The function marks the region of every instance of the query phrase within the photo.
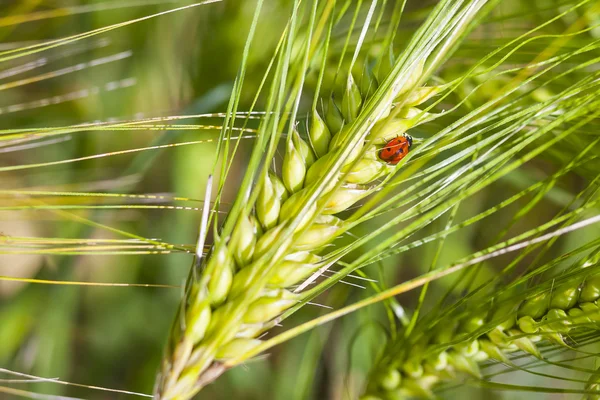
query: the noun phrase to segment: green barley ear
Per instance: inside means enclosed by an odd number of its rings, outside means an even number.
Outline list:
[[[341,273],[312,287],[319,275],[341,257],[341,253],[327,257],[329,246],[350,227],[337,216],[380,188],[382,183],[376,180],[393,174],[397,169],[378,157],[376,144],[366,144],[371,126],[391,113],[393,107],[402,118],[408,115],[418,119],[417,114],[392,103],[403,81],[415,86],[414,78],[406,78],[411,64],[404,58],[404,64],[395,69],[390,77],[385,78],[369,98],[363,98],[352,74],[334,92],[342,93],[340,111],[331,94],[323,95],[329,101],[324,122],[317,112],[313,110],[308,133],[308,144],[295,128],[297,121],[288,121],[285,135],[279,116],[297,115],[299,102],[270,102],[272,107],[279,103],[279,109],[267,109],[259,133],[252,157],[255,162],[245,177],[245,185],[223,225],[219,228],[212,249],[200,265],[200,276],[191,273],[189,296],[184,300],[183,317],[190,325],[176,323],[173,327],[171,352],[167,355],[155,395],[161,399],[188,399],[226,369],[243,361],[246,354],[263,345],[258,336],[273,326],[277,320],[314,296],[328,284],[333,283],[349,272]],[[280,140],[286,144],[280,174],[270,171],[275,154],[276,144]],[[298,86],[288,87],[290,99],[301,95]],[[300,71],[296,82],[302,82],[305,71]],[[315,36],[310,44],[317,47],[320,42]],[[310,46],[304,50],[310,55]],[[404,133],[396,129],[393,134]],[[289,82],[281,75],[282,82]]]
[[[591,331],[597,337],[600,326],[600,264],[597,264],[596,255],[600,248],[600,242],[596,239],[559,258],[562,262],[569,259],[573,264],[566,272],[529,290],[530,294],[524,296],[512,290],[536,275],[518,279],[505,289],[496,290],[497,299],[491,298],[488,306],[475,296],[469,296],[462,303],[463,310],[475,309],[480,311],[464,311],[452,306],[444,312],[445,316],[436,321],[436,329],[415,330],[413,335],[418,336],[421,349],[415,354],[412,350],[408,356],[405,349],[390,343],[391,352],[385,352],[377,369],[373,372],[367,390],[370,396],[385,398],[399,392],[410,392],[416,396],[430,396],[435,388],[445,381],[452,380],[457,372],[469,375],[478,380],[482,379],[480,363],[487,360],[495,360],[504,364],[513,365],[513,356],[521,352],[541,360],[547,357],[544,353],[549,345],[570,348],[577,343],[577,337],[587,337]],[[385,384],[392,368],[402,375],[397,386]],[[533,270],[540,273],[559,263],[552,261]],[[414,349],[414,339],[410,336],[402,339],[411,343],[410,350]],[[425,318],[424,324],[431,326],[433,320]],[[448,328],[458,320],[458,329]],[[407,387],[402,387],[406,379],[412,379]],[[576,258],[582,253],[586,255],[580,261]],[[592,264],[593,268],[581,268]],[[415,385],[421,388],[415,392]]]
[[[404,391],[408,392],[413,391],[413,395],[420,396],[435,388],[430,382],[442,383],[457,372],[469,375],[477,379],[482,377],[479,363],[489,359],[512,365],[511,356],[517,351],[521,351],[538,359],[543,359],[543,353],[539,346],[544,341],[568,348],[567,339],[575,335],[599,329],[600,315],[600,308],[597,301],[600,295],[588,302],[582,302],[578,293],[582,282],[574,280],[563,284],[551,292],[547,291],[524,300],[518,312],[519,318],[516,325],[512,322],[500,324],[496,321],[513,321],[517,314],[512,301],[503,304],[487,317],[485,313],[464,318],[457,333],[453,336],[450,330],[446,329],[445,322],[441,321],[437,333],[423,332],[429,345],[421,349],[422,357],[406,357],[402,359],[402,354],[386,354],[383,365],[377,368],[386,370],[383,376],[380,372],[374,372],[369,386],[370,396],[380,396],[386,398],[396,392]],[[597,282],[600,271],[589,276],[586,280]],[[412,379],[410,387],[403,388],[403,381]],[[536,305],[549,304],[555,308],[547,309]],[[414,385],[420,386],[421,394],[414,392]],[[426,369],[430,378],[424,379]],[[398,374],[402,376],[393,379],[389,378]],[[433,358],[427,354],[435,354]],[[443,350],[439,352],[440,344]],[[399,382],[393,385],[389,382]]]

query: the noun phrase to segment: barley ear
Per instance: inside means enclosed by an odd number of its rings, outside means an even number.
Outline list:
[[[587,329],[598,330],[600,319],[600,274],[596,273],[587,277],[584,281],[573,279],[525,299],[516,305],[510,301],[500,305],[491,311],[471,316],[461,321],[456,330],[441,323],[436,332],[429,332],[421,342],[419,351],[413,351],[403,359],[387,358],[392,364],[380,366],[378,372],[374,373],[372,380],[369,384],[368,395],[386,397],[400,391],[410,392],[417,397],[429,392],[439,383],[453,376],[458,372],[481,379],[479,363],[487,359],[493,359],[506,364],[512,364],[509,355],[516,351],[522,351],[539,359],[543,359],[542,352],[536,343],[545,340],[560,346],[569,347],[566,342],[568,335],[575,330]],[[428,348],[458,341],[432,357],[420,357],[418,353],[429,354]],[[390,379],[394,374],[390,369],[394,369],[401,374],[400,379]],[[498,321],[494,327],[488,328],[490,321]]]

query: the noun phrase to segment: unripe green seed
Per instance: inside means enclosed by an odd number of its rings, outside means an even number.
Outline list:
[[[185,371],[191,371],[196,370],[196,374],[198,374],[206,369],[210,363],[216,352],[217,351],[206,346],[201,345],[196,348],[192,353],[187,364],[189,366]]]
[[[346,184],[325,199],[319,200],[319,207],[323,206],[322,211],[323,214],[336,214],[345,210],[361,199],[368,195],[371,191],[367,188],[359,185],[351,184]]]
[[[564,340],[563,337],[562,333],[558,333],[553,331],[552,328],[542,325],[539,331],[543,331],[543,335],[544,339],[546,339],[556,344],[561,346],[568,347],[568,346]]]
[[[498,348],[495,344],[488,340],[483,339],[479,341],[481,350],[488,354],[490,358],[492,358],[502,362],[508,363],[509,361],[506,356],[504,352]]]
[[[489,340],[495,344],[500,347],[508,347],[509,343],[509,339],[507,335],[502,330],[498,329],[494,329],[487,333],[487,338],[488,336]]]
[[[424,86],[422,87],[416,88],[412,91],[406,96],[401,96],[399,99],[403,107],[411,107],[419,105],[430,99],[430,98],[434,96],[440,91],[440,87],[435,86],[431,87]]]
[[[422,110],[416,107],[405,107],[400,110],[396,116],[397,118],[410,119],[416,119],[417,117],[421,117],[426,116],[431,114],[426,113]]]
[[[269,250],[272,248],[273,244],[278,238],[284,228],[284,225],[280,225],[267,231],[264,234],[257,242],[255,247],[254,256],[254,260],[257,260]],[[291,238],[289,238],[279,247],[283,247],[287,248],[290,244]]]
[[[324,173],[328,168],[328,164],[332,158],[332,154],[330,153],[320,158],[308,169],[305,180],[305,187],[308,187],[315,182],[321,177],[322,177]],[[333,182],[335,183],[335,179]]]
[[[505,352],[511,352],[516,351],[520,348],[514,343],[512,341],[507,334],[503,330],[495,329],[487,333],[488,338],[492,343],[500,348]]]
[[[399,387],[401,383],[402,379],[400,372],[394,368],[388,370],[380,376],[379,382],[381,387],[385,390],[391,391]]]
[[[329,129],[315,109],[312,115],[310,128],[309,133],[310,140],[317,157],[322,157],[328,152],[329,144],[331,140],[331,134],[329,131]]]
[[[175,347],[173,361],[172,370],[179,374],[183,371],[193,349],[195,343],[190,340],[186,338],[182,341],[178,342]]]
[[[265,331],[265,330],[269,329],[274,325],[271,323],[264,323],[260,323],[252,324],[242,324],[234,337],[239,338],[253,338],[258,337],[260,333]]]
[[[449,364],[453,366],[457,370],[461,372],[466,373],[477,378],[481,378],[481,373],[477,364],[470,358],[466,357],[462,354],[457,352],[452,352],[448,354],[448,360]]]
[[[296,229],[300,230],[309,223],[310,223],[317,210],[317,205],[315,202],[305,207],[304,203],[306,192],[306,188],[295,193],[284,202],[281,208],[279,222],[282,223],[287,220],[294,218],[300,213],[304,213],[300,223]]]
[[[349,183],[360,184],[364,184],[369,183],[376,179],[380,177],[385,170],[385,164],[379,161],[370,159],[362,159],[352,166],[352,168],[345,177],[345,181]],[[341,170],[345,173],[344,169]]]
[[[222,268],[219,274],[212,277],[208,284],[209,296],[211,304],[214,307],[224,302],[229,292],[232,282],[234,273],[233,272],[233,266],[227,265]]]
[[[233,250],[233,255],[239,267],[243,267],[249,263],[252,259],[252,257],[257,238],[257,229],[254,220],[243,214],[239,219],[233,232],[229,247]]]
[[[361,154],[362,150],[364,146],[364,142],[360,142],[353,147],[351,151],[344,160],[343,165],[345,166],[350,164],[354,162]]]
[[[297,251],[310,251],[318,249],[325,245],[338,236],[339,227],[326,224],[313,224],[305,231],[298,235],[294,243],[294,249]]]
[[[191,288],[190,293],[187,297],[188,299],[187,303],[187,307],[192,308],[196,304],[202,303],[204,301],[208,298],[208,291],[206,285],[198,284],[200,285],[192,285]]]
[[[274,318],[293,305],[297,303],[298,299],[298,296],[286,290],[280,290],[278,296],[272,297],[262,297],[254,301],[249,307],[244,317],[244,323],[250,324],[268,321]]]
[[[329,144],[329,152],[334,151],[338,148],[345,144],[344,143],[344,142],[348,137],[351,132],[351,126],[346,125],[348,126],[343,127],[332,139]]]
[[[239,329],[235,335],[235,339],[250,339],[254,338],[259,335],[263,328],[262,322],[257,324],[242,324]]]
[[[207,331],[205,335],[205,340],[221,332],[222,327],[223,323],[233,311],[236,306],[236,302],[232,301],[228,301],[221,306],[213,310],[210,322]],[[237,329],[232,329],[227,331],[222,339],[221,343],[225,343],[233,339],[237,333]],[[239,321],[240,326],[242,321]]]
[[[519,337],[515,339],[511,339],[511,342],[515,344],[519,349],[528,353],[538,358],[541,358],[541,354],[539,350],[531,339],[527,337]],[[515,329],[510,331],[509,332],[511,336],[518,336],[523,335],[521,331]]]
[[[286,201],[288,199],[289,195],[285,186],[281,179],[274,173],[270,171],[269,172],[269,177],[273,186],[273,187],[275,194],[280,201],[282,203]]]
[[[275,190],[275,188],[269,176],[267,176],[257,199],[256,206],[256,213],[260,222],[265,229],[273,228],[277,223],[280,213],[281,201]]]
[[[459,345],[454,346],[455,350],[459,351],[463,354],[468,357],[471,357],[475,355],[479,350],[479,344],[478,340],[474,340],[466,343],[457,344]]]
[[[193,387],[197,380],[198,376],[201,371],[196,365],[185,370],[178,376],[177,381],[174,385],[170,385],[168,391],[163,394],[163,398],[168,399],[175,399],[182,398],[189,391],[189,387]]]
[[[379,155],[378,156],[379,151],[378,147],[374,145],[370,145],[365,151],[363,157],[363,159],[371,160],[375,160],[379,161],[380,160]]]
[[[527,315],[522,317],[518,319],[517,324],[520,330],[526,333],[530,334],[537,333],[539,330],[538,324],[532,317]]]
[[[299,133],[295,130],[293,130],[292,135],[292,140],[295,147],[300,153],[307,167],[310,167],[316,160],[314,153],[309,144],[300,137]]]
[[[204,336],[210,323],[211,311],[210,303],[206,300],[193,305],[192,308],[186,314],[187,318],[186,325],[186,330],[185,337],[186,335],[193,344],[198,343]]]
[[[255,280],[259,273],[258,265],[252,264],[242,269],[234,276],[232,284],[230,291],[230,296],[234,298],[244,293],[250,286]]]
[[[579,296],[579,283],[573,284],[572,282],[571,284],[561,285],[553,292],[549,307],[559,309],[566,310],[575,306],[577,303]]]
[[[589,302],[587,303],[583,303],[579,304],[579,307],[586,315],[592,322],[599,323],[600,321],[600,309],[596,304]]]
[[[231,341],[220,348],[218,350],[215,358],[219,360],[224,360],[234,358],[244,354],[250,351],[262,343],[262,340],[254,339],[238,338]]]
[[[288,191],[292,194],[300,190],[303,186],[307,168],[306,163],[300,151],[296,146],[293,139],[289,137],[282,167],[282,174],[283,182]]]
[[[586,324],[591,323],[591,320],[586,316],[584,311],[579,308],[572,308],[567,311],[567,313],[571,320],[574,325]]]
[[[346,86],[342,100],[342,114],[347,122],[352,122],[357,116],[360,110],[362,103],[362,98],[359,87],[356,84],[351,74],[349,74],[347,81]]]
[[[544,322],[549,322],[546,324],[541,326],[542,330],[543,330],[561,333],[568,333],[570,329],[569,327],[570,323],[568,316],[564,310],[558,309],[550,309],[546,315],[543,319]]]
[[[332,97],[331,99],[330,97],[326,113],[325,114],[325,119],[330,132],[334,135],[341,130],[344,124],[344,120],[342,115],[335,103]]]
[[[399,136],[405,133],[406,131],[414,126],[415,121],[411,119],[399,118],[387,118],[381,120],[374,125],[366,139],[369,140],[373,140],[374,143],[380,144],[384,144],[391,139]]]
[[[588,278],[585,282],[582,289],[580,296],[580,301],[585,302],[592,302],[600,298],[600,275],[596,275]]]
[[[310,227],[295,238],[294,245],[294,249],[297,251],[308,251],[322,247],[338,236],[339,230],[343,223],[342,220],[332,215],[321,215],[316,218],[314,222]]]
[[[233,278],[234,268],[233,259],[228,249],[225,245],[217,245],[216,249],[210,257],[205,269],[210,271],[208,284],[207,285],[209,302],[213,307],[222,303],[226,298],[229,292]]]
[[[289,287],[294,285],[314,273],[320,266],[318,263],[322,258],[306,251],[305,251],[291,254],[284,259],[278,266],[269,280],[268,285],[272,287]]]
[[[535,319],[539,318],[545,315],[548,309],[549,299],[548,293],[541,293],[534,297],[526,300],[521,306],[518,312],[518,317],[525,316],[529,316]]]
[[[332,153],[336,151],[340,148],[347,145],[345,142],[348,138],[351,133],[350,126],[346,126],[336,135],[333,138],[329,145],[329,151]],[[349,155],[345,157],[343,165],[347,165],[351,163],[358,158],[361,154],[364,146],[364,142],[360,142],[355,145],[352,149]]]

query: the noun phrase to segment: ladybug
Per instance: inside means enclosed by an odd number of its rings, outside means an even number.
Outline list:
[[[388,141],[384,147],[379,151],[379,155],[380,159],[392,165],[396,165],[405,157],[412,146],[412,137],[405,134],[405,135],[397,137]]]

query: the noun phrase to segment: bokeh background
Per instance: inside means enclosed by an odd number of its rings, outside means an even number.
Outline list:
[[[194,248],[205,184],[215,160],[217,129],[169,130],[81,130],[24,143],[14,140],[0,148],[0,275],[56,281],[166,285],[181,286],[186,278],[193,256],[182,250]],[[22,58],[3,62],[0,66],[0,126],[4,129],[34,129],[175,115],[192,115],[225,111],[254,10],[254,1],[228,0],[156,17]],[[88,385],[150,393],[182,289],[159,287],[57,285],[0,281],[0,368]],[[276,347],[267,355],[231,371],[197,397],[207,399],[355,399],[367,369],[384,342],[385,309],[372,306]],[[0,2],[0,52],[69,36],[150,15],[186,4],[180,1],[26,1]],[[291,9],[289,0],[267,1],[251,54],[240,109],[248,109]],[[487,208],[497,198],[519,190],[553,169],[552,163],[539,162],[524,174],[512,175],[467,201],[458,216],[460,220]],[[373,267],[367,274],[384,283],[398,282],[428,270],[435,247],[424,246]],[[501,214],[449,238],[439,263],[445,264],[482,248],[493,238],[502,219]],[[513,229],[515,233],[534,227],[554,215],[582,185],[582,178],[573,174],[560,181],[534,213]],[[134,396],[50,383],[4,384],[8,386],[43,393],[91,399],[126,399]],[[327,307],[338,308],[373,292],[367,282],[351,277],[317,300]],[[470,388],[443,394],[444,398],[529,399],[533,394],[490,392]],[[223,211],[236,193],[236,181],[244,171],[244,148],[233,163],[231,182],[223,196]],[[556,254],[600,234],[596,227],[557,241]],[[55,191],[158,195],[162,198],[93,197],[89,196],[69,197],[51,195]],[[290,326],[328,312],[322,306],[308,306],[285,323]],[[178,245],[178,249],[154,249],[130,235]],[[503,266],[504,259],[487,262],[479,279],[485,280]],[[431,293],[432,305],[443,289],[454,283],[446,278],[435,284]],[[221,118],[191,118],[180,122],[219,126]],[[512,374],[510,381],[535,386],[537,377]],[[407,308],[415,305],[419,294],[411,292],[398,298]],[[22,209],[41,205],[71,205],[74,209]],[[446,79],[461,72],[461,63],[446,69]],[[204,142],[141,151],[146,147],[200,141]],[[161,206],[165,208],[107,208],[118,205]],[[501,24],[481,35],[502,35]],[[539,395],[535,398],[568,398],[564,395]],[[465,50],[463,61],[478,47]],[[49,192],[29,196],[25,191]],[[137,148],[125,154],[108,154]],[[173,195],[189,200],[172,200]],[[7,190],[21,190],[19,196]]]

